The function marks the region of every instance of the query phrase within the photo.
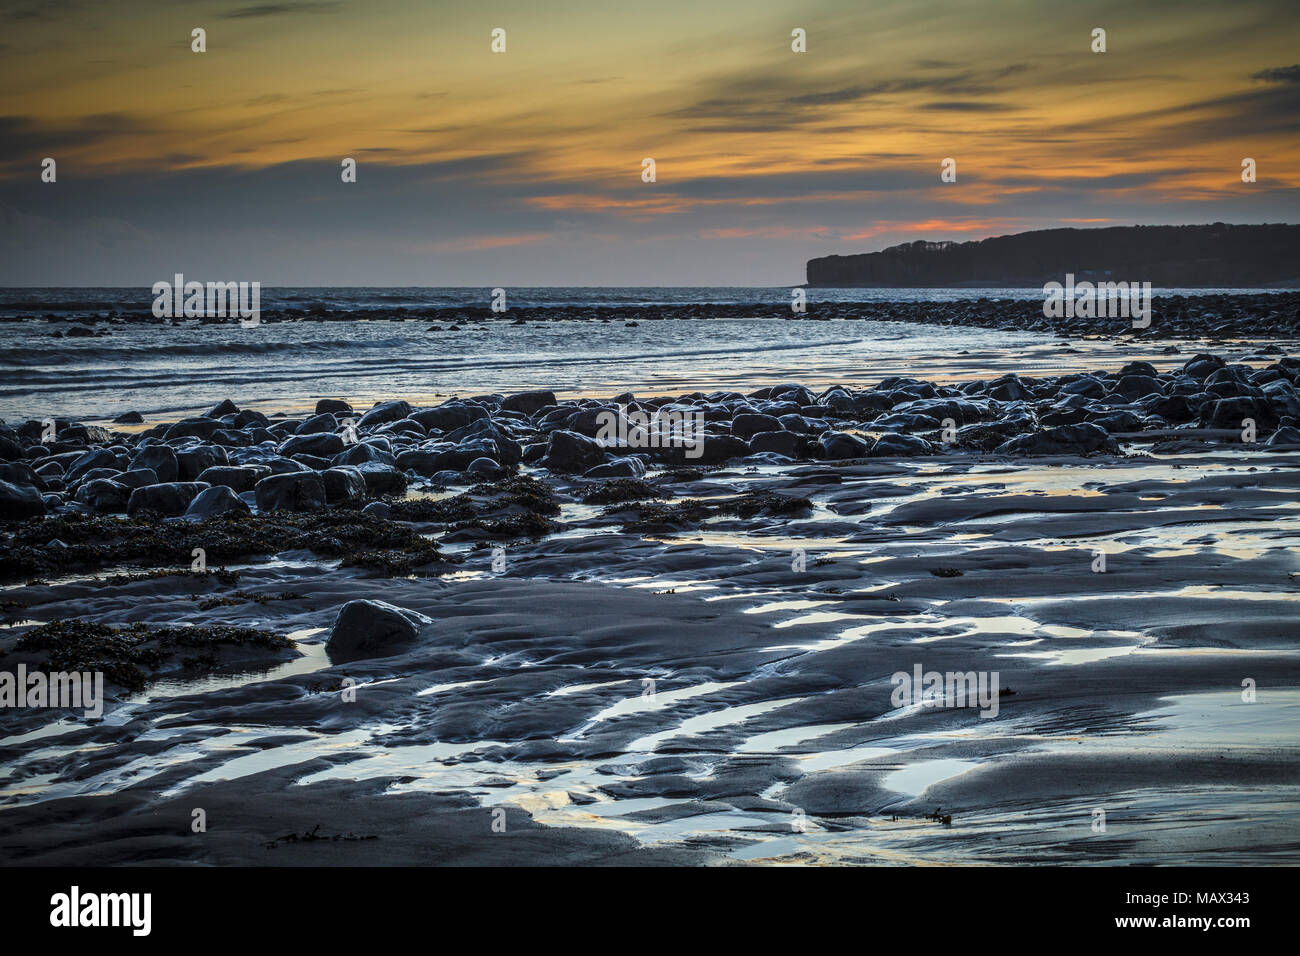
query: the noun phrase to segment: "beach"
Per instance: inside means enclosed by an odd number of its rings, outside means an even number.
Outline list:
[[[953,293],[872,301],[852,289],[799,318],[729,315],[753,302],[610,303],[611,314],[551,302],[500,315],[270,316],[256,338],[195,322],[167,329],[167,341],[196,357],[150,356],[146,325],[116,320],[4,323],[8,351],[31,375],[4,394],[1,668],[108,670],[108,698],[101,718],[37,708],[5,710],[0,745],[0,858],[10,865],[165,863],[211,865],[534,864],[1220,864],[1300,862],[1300,755],[1291,732],[1300,709],[1300,392],[1295,293],[1242,292],[1230,301],[1167,298],[1148,331],[1101,323],[1027,323],[1039,301]],[[899,700],[899,687],[929,673],[978,676],[979,696]],[[699,425],[696,442],[648,444],[637,427],[673,412]],[[90,328],[75,346],[121,351],[58,362],[48,329]],[[458,321],[457,343],[425,354],[392,339],[444,337]],[[103,367],[103,381],[82,381],[77,362]]]

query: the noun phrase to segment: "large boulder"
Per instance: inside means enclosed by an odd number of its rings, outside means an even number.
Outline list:
[[[781,431],[783,427],[777,418],[771,415],[750,413],[742,413],[735,416],[732,422],[732,434],[743,439],[749,439],[758,433],[765,432]]]
[[[1200,410],[1200,422],[1203,428],[1243,429],[1244,419],[1253,419],[1258,430],[1262,431],[1274,427],[1278,422],[1278,417],[1267,399],[1248,396],[1219,399],[1205,403]]]
[[[302,435],[332,433],[337,429],[337,423],[333,414],[325,413],[319,413],[300,424],[295,430],[295,434]]]
[[[450,431],[463,427],[475,421],[489,417],[489,411],[480,405],[458,401],[452,401],[443,405],[410,413],[409,418],[429,430]]]
[[[106,478],[95,478],[84,483],[78,488],[74,497],[76,501],[89,507],[97,513],[122,513],[126,511],[132,489],[114,480]]]
[[[228,464],[229,459],[226,451],[223,447],[215,445],[200,445],[177,450],[177,458],[180,481],[197,481],[200,475],[209,468]]]
[[[547,390],[532,390],[514,394],[505,398],[501,404],[502,409],[519,412],[530,416],[544,407],[556,404],[556,397],[553,391]]]
[[[605,461],[605,449],[595,439],[568,430],[558,430],[551,433],[547,451],[539,464],[553,471],[566,472],[585,472]]]
[[[327,499],[324,481],[320,475],[314,472],[298,472],[270,476],[259,481],[254,488],[255,498],[259,513],[278,510],[297,511],[317,510],[326,507]]]
[[[109,448],[97,448],[86,452],[72,462],[65,474],[65,479],[70,483],[75,482],[92,470],[112,466],[116,463],[117,457]]]
[[[321,473],[325,488],[327,501],[330,505],[346,502],[360,501],[366,497],[367,487],[365,477],[356,466],[339,466],[330,468]]]
[[[127,513],[132,516],[142,511],[155,512],[163,516],[172,517],[183,515],[195,497],[211,486],[202,482],[167,482],[137,488],[132,491],[127,506]]]
[[[771,452],[783,455],[790,458],[799,458],[806,440],[801,435],[788,431],[762,431],[753,435],[748,443],[752,452],[757,453]]]
[[[398,400],[379,404],[364,414],[358,422],[359,427],[364,428],[383,424],[398,421],[409,416],[412,408],[406,401]]]
[[[196,479],[214,485],[221,485],[240,493],[252,490],[258,481],[270,475],[270,468],[260,465],[224,465],[206,468]]]
[[[164,483],[176,481],[179,476],[179,465],[176,453],[173,448],[165,445],[150,445],[140,450],[130,461],[129,468],[133,470],[144,469],[152,469],[157,475],[159,482]]]
[[[353,466],[362,476],[365,482],[367,493],[372,496],[391,494],[399,494],[405,491],[411,481],[406,474],[389,465],[376,461],[370,461]]]
[[[168,427],[164,432],[162,438],[166,440],[192,437],[207,440],[221,427],[217,420],[206,418],[192,418],[179,421]]]
[[[40,493],[35,487],[14,484],[0,479],[0,520],[18,520],[45,515],[46,506]]]
[[[331,457],[343,452],[346,446],[341,436],[333,433],[321,432],[317,433],[294,435],[279,446],[278,453],[283,456],[301,455],[302,454],[325,458]]]
[[[866,441],[857,436],[842,432],[828,431],[821,436],[818,443],[821,450],[821,457],[833,460],[843,460],[866,457],[870,447]]]
[[[229,513],[247,515],[251,513],[247,504],[230,488],[223,484],[205,489],[191,502],[184,515],[186,519],[203,520]]]
[[[604,479],[617,478],[643,478],[646,473],[646,464],[642,458],[634,456],[616,457],[605,463],[596,466],[584,472],[583,477]]]
[[[353,600],[341,606],[325,645],[331,660],[342,661],[388,656],[399,653],[416,641],[422,628],[432,624],[432,620],[424,615],[378,600]]]
[[[936,448],[932,443],[918,436],[896,433],[886,433],[878,438],[872,446],[869,453],[870,457],[902,457],[935,454]]]
[[[1007,441],[997,447],[996,452],[1000,454],[1059,455],[1085,454],[1099,449],[1113,442],[1105,428],[1095,424],[1086,422],[1072,425],[1065,425],[1021,435]]]
[[[1132,400],[1151,394],[1164,395],[1164,388],[1159,380],[1152,375],[1138,374],[1125,374],[1114,384],[1113,389],[1119,395]]]

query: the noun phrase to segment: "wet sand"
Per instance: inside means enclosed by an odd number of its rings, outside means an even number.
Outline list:
[[[295,652],[230,665],[197,680],[169,674],[139,693],[122,692],[102,723],[9,711],[0,745],[0,855],[7,863],[412,864],[1075,863],[1221,864],[1300,861],[1300,756],[1295,737],[1299,707],[1300,472],[1295,451],[1208,445],[1188,453],[1151,454],[1140,444],[1125,457],[1021,458],[955,451],[937,458],[729,466],[693,477],[649,475],[667,500],[723,501],[750,490],[809,498],[812,510],[794,515],[710,518],[697,525],[628,532],[618,512],[580,503],[581,479],[548,478],[562,505],[556,534],[507,544],[504,572],[472,540],[442,544],[464,563],[443,575],[387,578],[301,552],[238,565],[241,592],[295,597],[199,609],[197,598],[230,593],[218,580],[176,576],[107,584],[108,569],[4,590],[12,609],[0,649],[38,621],[246,624],[296,636]],[[341,603],[376,598],[433,618],[415,646],[395,656],[332,664],[322,643]],[[993,720],[970,708],[894,707],[890,675],[918,664],[928,670],[997,671],[1003,693]],[[193,809],[206,811],[207,832],[191,832]],[[337,688],[345,676],[359,683],[352,703]],[[1254,703],[1241,700],[1245,679],[1258,685]],[[794,548],[806,550],[806,570],[792,569]],[[1106,552],[1106,572],[1093,572],[1096,550]]]

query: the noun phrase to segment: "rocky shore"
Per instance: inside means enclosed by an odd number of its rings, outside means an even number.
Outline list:
[[[200,416],[129,432],[65,421],[0,426],[0,520],[17,521],[45,516],[120,515],[136,518],[204,520],[281,512],[310,513],[337,506],[382,520],[412,506],[403,497],[411,485],[433,487],[500,482],[524,466],[594,480],[640,480],[652,468],[924,456],[975,451],[1009,456],[1118,454],[1120,437],[1149,433],[1162,442],[1226,437],[1275,445],[1300,444],[1300,359],[1260,353],[1261,368],[1202,353],[1162,371],[1147,362],[1131,362],[1114,371],[1035,379],[1012,374],[951,386],[894,376],[862,390],[837,385],[816,393],[794,382],[744,393],[720,391],[641,399],[626,393],[607,400],[562,400],[548,390],[474,396],[420,409],[396,399],[359,412],[340,399],[321,399],[308,419],[270,416],[224,401]],[[671,418],[697,421],[699,433],[691,442],[662,441],[646,423]],[[546,531],[545,513],[535,513],[511,531]]]
[[[483,305],[451,308],[331,309],[324,307],[261,310],[261,322],[353,322],[359,320],[381,322],[430,321],[430,332],[455,332],[486,321],[520,324],[577,321],[626,324],[670,319],[773,318],[794,321],[894,321],[934,325],[1052,333],[1063,336],[1101,335],[1151,339],[1174,338],[1288,338],[1300,336],[1300,292],[1154,296],[1150,327],[1133,328],[1129,318],[1045,318],[1042,299],[989,298],[972,292],[970,298],[952,301],[891,301],[817,302],[815,290],[802,313],[791,310],[789,299],[731,303],[510,307],[506,312],[492,312],[485,293]],[[146,309],[135,311],[11,314],[0,321],[39,321],[51,324],[53,337],[107,335],[115,328],[136,325],[165,325],[185,322],[228,323],[231,318],[214,316],[201,319],[158,318]]]
[[[1268,344],[1237,362],[1206,353],[1044,378],[1007,373],[954,385],[897,376],[813,390],[796,383],[655,397],[564,398],[546,390],[462,397],[427,407],[390,399],[365,410],[322,397],[310,415],[267,415],[227,401],[182,421],[27,422],[0,427],[0,670],[103,671],[111,698],[102,722],[11,710],[0,754],[0,855],[18,863],[178,861],[216,863],[733,863],[751,860],[1215,862],[1226,844],[1286,860],[1300,765],[1287,742],[1256,737],[1257,720],[1288,726],[1294,706],[1295,455],[1300,452],[1300,360]],[[915,711],[891,705],[889,674],[919,665],[1002,674],[998,719],[965,710]],[[642,446],[644,422],[660,417],[702,422],[698,444]],[[1233,709],[1244,678],[1270,687],[1258,711]],[[196,805],[222,822],[205,836],[188,829]],[[1107,807],[1114,836],[1099,840],[1090,825],[1095,806]]]

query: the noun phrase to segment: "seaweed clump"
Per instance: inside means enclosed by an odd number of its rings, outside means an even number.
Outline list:
[[[223,647],[243,647],[277,651],[293,648],[296,643],[284,635],[255,628],[227,625],[149,628],[141,622],[122,628],[94,622],[71,620],[43,624],[23,634],[14,645],[14,651],[45,654],[50,671],[73,672],[102,672],[108,680],[134,691],[142,690],[152,678],[146,673],[160,670],[173,655],[183,650],[197,650],[199,654],[183,658],[182,663],[189,667],[214,668],[218,661],[216,652]]]
[[[811,510],[813,506],[808,498],[760,492],[751,492],[746,494],[712,503],[695,499],[685,499],[676,503],[646,503],[623,506],[615,505],[604,510],[603,517],[623,517],[623,530],[631,532],[653,532],[693,525],[717,517],[731,517],[750,518],[761,514],[774,515],[787,515]]]
[[[631,478],[617,478],[608,480],[587,490],[581,499],[584,504],[597,505],[605,505],[660,498],[664,497],[655,488],[644,480]]]
[[[291,550],[307,550],[321,556],[342,558],[358,566],[383,566],[367,558],[370,552],[401,552],[414,567],[437,559],[437,545],[407,525],[357,511],[273,512],[257,515],[223,515],[201,522],[166,522],[140,515],[130,518],[78,515],[65,515],[28,520],[0,538],[0,576],[16,576],[120,564],[145,564],[155,568],[173,565],[173,571],[151,571],[148,576],[160,576],[172,573],[188,575],[193,549],[202,547],[211,561],[272,555]],[[234,583],[236,572],[221,571],[211,572],[223,583]],[[125,576],[113,583],[125,583],[135,576]]]

